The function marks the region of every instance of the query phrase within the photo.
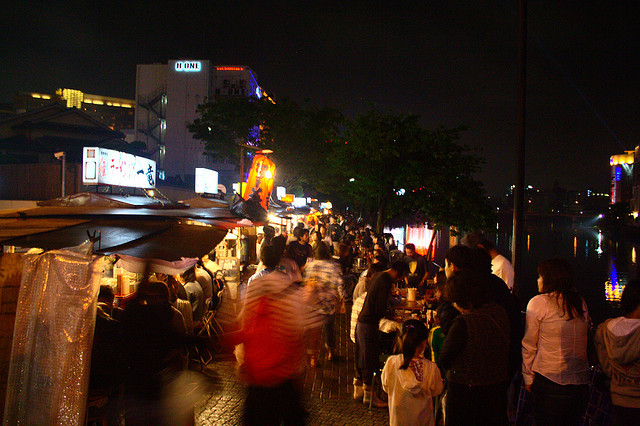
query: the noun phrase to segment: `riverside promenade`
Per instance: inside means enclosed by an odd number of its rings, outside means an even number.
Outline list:
[[[308,425],[354,425],[358,424],[375,425],[389,425],[388,408],[380,409],[374,408],[370,411],[362,402],[353,400],[354,346],[348,336],[350,313],[350,304],[347,304],[347,315],[336,314],[336,329],[338,358],[331,361],[322,361],[316,369],[308,369],[305,376],[304,393],[306,400],[306,408],[309,414],[307,421]],[[206,366],[204,372],[210,390],[195,407],[195,417],[196,425],[238,425],[242,423],[243,406],[245,395],[245,388],[235,375],[235,360],[232,354],[223,353],[215,356],[214,360]],[[320,358],[324,359],[324,351]]]

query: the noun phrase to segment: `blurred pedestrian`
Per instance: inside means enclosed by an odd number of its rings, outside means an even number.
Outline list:
[[[128,304],[124,311],[122,321],[124,376],[126,384],[125,398],[126,406],[126,423],[135,425],[140,424],[161,424],[164,416],[163,408],[165,385],[171,378],[171,372],[181,369],[179,349],[191,341],[186,335],[182,315],[169,304],[169,291],[164,283],[157,281],[141,282],[134,297]]]
[[[308,264],[304,272],[304,285],[305,295],[310,311],[307,335],[309,361],[312,368],[317,366],[319,350],[323,328],[325,337],[325,344],[327,351],[327,360],[332,360],[336,346],[335,325],[335,313],[343,306],[345,295],[339,265],[332,259],[329,247],[320,241],[314,251],[314,260]]]
[[[303,425],[306,415],[304,410],[301,392],[301,377],[304,367],[304,326],[307,316],[301,287],[292,280],[288,274],[277,269],[282,253],[282,249],[271,244],[262,247],[260,257],[265,269],[261,275],[253,279],[246,292],[244,306],[240,314],[241,331],[238,335],[238,343],[243,343],[244,351],[240,370],[249,383],[244,413],[244,425]]]

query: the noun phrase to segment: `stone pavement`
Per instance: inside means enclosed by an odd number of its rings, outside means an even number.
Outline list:
[[[309,413],[308,425],[353,425],[357,424],[378,425],[389,425],[388,409],[372,408],[371,412],[362,402],[357,402],[352,399],[353,387],[352,382],[354,374],[354,346],[349,337],[350,306],[347,305],[347,315],[336,314],[337,349],[339,356],[337,360],[323,362],[315,369],[308,369],[305,376],[304,392],[306,399],[306,407]],[[235,362],[233,354],[219,354],[204,370],[211,389],[195,407],[196,425],[232,425],[241,424],[245,392],[244,385],[237,380],[234,370]],[[323,352],[320,359],[324,359]]]

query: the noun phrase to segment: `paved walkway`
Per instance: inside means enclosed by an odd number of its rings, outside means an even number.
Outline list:
[[[315,369],[308,369],[305,378],[305,386],[306,406],[309,413],[308,425],[351,425],[356,424],[379,425],[389,425],[388,409],[373,409],[369,411],[362,402],[357,402],[352,399],[353,387],[352,383],[354,370],[354,346],[348,336],[350,312],[350,306],[348,306],[347,315],[336,315],[337,348],[339,355],[337,361],[323,362]],[[231,354],[220,354],[205,369],[204,373],[211,385],[211,392],[205,395],[195,409],[196,425],[232,425],[241,424],[245,391],[245,387],[237,379],[234,372],[235,360]],[[322,359],[325,353],[321,353]]]

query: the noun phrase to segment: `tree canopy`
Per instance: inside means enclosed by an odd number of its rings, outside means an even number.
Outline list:
[[[473,174],[479,170],[481,159],[468,147],[459,142],[459,134],[463,127],[448,129],[441,127],[432,131],[422,126],[417,115],[384,113],[372,109],[348,122],[344,134],[344,142],[336,145],[329,159],[330,168],[342,184],[339,188],[364,210],[368,210],[376,220],[376,229],[380,232],[388,219],[400,217],[406,222],[428,219],[432,223],[469,229],[485,228],[491,215],[491,211],[480,182],[473,179]]]
[[[473,178],[481,165],[481,159],[472,149],[459,141],[463,127],[429,129],[420,124],[420,116],[382,112],[372,108],[350,120],[337,109],[300,106],[287,98],[275,104],[251,98],[222,98],[199,106],[200,117],[188,127],[195,137],[205,141],[205,150],[220,159],[237,163],[239,158],[239,142],[273,150],[271,156],[277,164],[277,183],[291,189],[320,192],[332,198],[340,197],[354,211],[360,212],[380,233],[386,221],[395,218],[406,222],[427,221],[442,226],[454,226],[463,230],[486,229],[492,214],[482,184]]]

